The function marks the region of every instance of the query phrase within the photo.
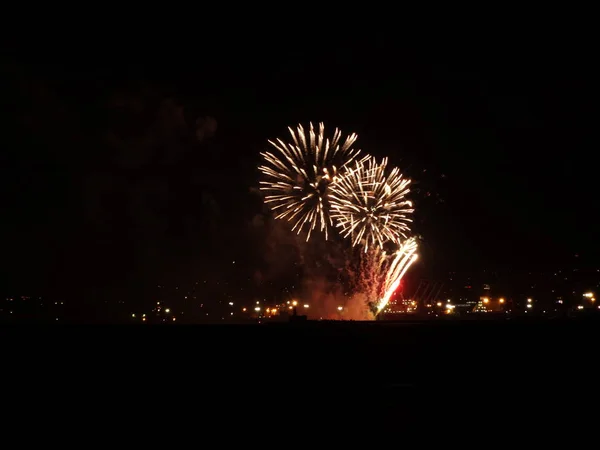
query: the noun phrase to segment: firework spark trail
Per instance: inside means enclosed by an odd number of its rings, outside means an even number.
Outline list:
[[[347,167],[346,171],[331,188],[330,199],[332,209],[331,217],[337,222],[336,226],[341,229],[341,235],[345,238],[351,237],[353,247],[363,242],[365,253],[370,247],[377,246],[383,248],[384,243],[389,241],[398,243],[407,238],[410,230],[409,225],[412,220],[409,216],[413,212],[412,203],[405,198],[409,192],[410,180],[403,177],[398,168],[394,168],[386,175],[387,163],[386,157],[379,164],[373,157],[356,161],[354,168]]]
[[[418,248],[415,238],[410,238],[400,245],[397,251],[389,254],[379,247],[371,247],[367,253],[360,252],[359,264],[353,277],[353,284],[351,288],[356,296],[363,299],[367,305],[371,305],[373,314],[377,316],[387,305],[391,297],[398,287],[404,275],[417,258],[416,252]]]
[[[416,253],[417,249],[417,244],[414,238],[410,238],[396,251],[394,260],[392,262],[385,275],[384,288],[384,293],[377,306],[377,313],[381,312],[387,305],[392,295],[398,287],[404,275],[410,266],[415,262],[418,257]]]
[[[342,133],[337,127],[331,139],[324,137],[324,125],[320,122],[318,136],[315,132],[312,123],[309,124],[308,140],[303,126],[299,124],[296,130],[288,127],[293,142],[285,142],[280,139],[268,142],[276,151],[262,152],[263,164],[258,167],[263,175],[260,189],[266,192],[265,201],[276,214],[276,219],[286,219],[293,223],[292,230],[299,234],[305,227],[308,231],[307,242],[312,231],[318,227],[328,239],[328,227],[334,225],[329,213],[327,187],[338,179],[338,171],[356,159],[361,151],[352,147],[358,136],[352,133],[340,144]]]

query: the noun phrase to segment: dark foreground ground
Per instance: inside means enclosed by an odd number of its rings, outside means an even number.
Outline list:
[[[411,323],[321,323],[213,326],[3,326],[0,333],[4,347],[3,366],[10,369],[10,386],[52,385],[56,392],[104,393],[124,398],[177,399],[188,402],[234,398],[249,405],[255,402],[262,408],[344,398],[353,401],[387,402],[394,415],[410,412],[422,398],[446,399],[445,409],[468,398],[483,401],[490,409],[510,396],[522,402],[540,394],[555,406],[564,401],[586,402],[586,395],[597,387],[596,370],[600,331],[597,320],[559,321]]]

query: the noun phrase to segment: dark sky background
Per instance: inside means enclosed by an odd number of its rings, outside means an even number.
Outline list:
[[[246,281],[265,268],[265,234],[255,233],[251,225],[262,210],[261,200],[250,190],[258,181],[258,154],[268,138],[285,136],[289,124],[325,121],[326,127],[359,133],[358,147],[403,167],[416,183],[417,230],[423,237],[422,260],[417,270],[421,276],[434,276],[448,270],[515,267],[532,268],[570,264],[577,253],[581,261],[598,262],[596,133],[591,132],[596,114],[589,49],[580,42],[528,41],[517,44],[472,42],[470,46],[446,44],[417,50],[398,45],[389,35],[381,34],[370,37],[288,42],[260,38],[246,39],[234,49],[209,45],[170,52],[139,51],[134,42],[110,50],[90,46],[84,56],[58,55],[42,50],[25,53],[16,47],[2,58],[2,76],[5,80],[2,174],[1,269],[7,290],[66,292],[91,302],[108,295],[137,294],[159,282],[184,282],[204,277]]]

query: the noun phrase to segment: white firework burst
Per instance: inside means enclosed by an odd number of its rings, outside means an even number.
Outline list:
[[[320,122],[318,135],[310,122],[307,138],[303,125],[298,125],[296,129],[288,128],[292,139],[291,143],[278,139],[268,142],[275,150],[260,153],[263,161],[259,168],[263,176],[260,189],[265,192],[265,201],[276,214],[276,219],[285,219],[293,223],[292,230],[299,233],[303,230],[308,231],[307,240],[309,239],[312,231],[318,228],[328,237],[328,227],[334,225],[329,213],[328,188],[338,180],[338,171],[358,158],[360,150],[353,148],[358,135],[350,134],[341,144],[342,132],[336,128],[331,139],[324,137],[324,125]]]

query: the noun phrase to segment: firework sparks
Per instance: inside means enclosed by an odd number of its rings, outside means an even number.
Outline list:
[[[377,306],[377,313],[381,312],[387,305],[392,295],[398,287],[404,275],[411,265],[415,262],[418,257],[416,253],[417,249],[417,244],[414,238],[410,238],[396,251],[395,256],[386,272],[384,280],[384,293]]]
[[[308,140],[303,125],[298,125],[297,129],[288,128],[293,142],[285,142],[280,139],[268,142],[276,150],[261,153],[264,162],[258,167],[263,175],[260,189],[265,191],[265,201],[276,214],[276,219],[285,219],[293,223],[292,230],[299,233],[304,229],[308,230],[307,241],[312,231],[318,228],[325,233],[327,239],[328,227],[334,225],[329,213],[327,193],[328,186],[338,180],[338,171],[356,159],[361,151],[352,147],[357,138],[357,134],[351,134],[341,143],[342,132],[336,128],[331,140],[324,137],[324,124],[320,123],[317,135],[311,122],[308,132]]]
[[[412,203],[405,198],[409,191],[410,180],[403,177],[398,168],[393,169],[386,175],[387,157],[379,163],[373,158],[358,160],[353,168],[348,168],[343,176],[331,187],[330,200],[332,209],[331,216],[336,222],[344,238],[351,238],[353,247],[362,242],[365,252],[374,245],[383,248],[383,244],[388,241],[399,243],[402,239],[406,239],[409,232],[409,224],[412,220],[409,216],[413,212]]]
[[[367,253],[361,252],[360,261],[356,271],[352,289],[356,298],[362,298],[366,305],[368,305],[374,315],[379,314],[387,305],[391,297],[398,288],[406,272],[416,260],[418,246],[414,238],[410,238],[401,244],[397,250],[390,254],[378,247],[371,247]]]

